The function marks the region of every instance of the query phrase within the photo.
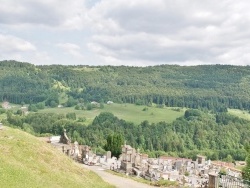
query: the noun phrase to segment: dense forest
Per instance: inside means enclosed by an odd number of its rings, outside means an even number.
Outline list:
[[[75,99],[80,99],[86,101],[96,101],[98,102],[111,100],[118,103],[128,103],[149,105],[153,103],[169,106],[195,108],[205,108],[210,110],[221,111],[226,108],[250,109],[250,66],[212,65],[190,66],[167,65],[163,65],[148,67],[107,66],[93,67],[80,65],[76,66],[48,65],[50,66],[36,66],[28,63],[24,63],[13,61],[0,61],[0,99],[15,103],[25,103],[27,104],[45,101],[47,106],[51,106],[59,103],[59,93],[65,93]]]

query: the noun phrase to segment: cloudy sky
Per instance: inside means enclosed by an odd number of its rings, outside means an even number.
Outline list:
[[[201,64],[221,64],[250,65],[250,0],[237,1],[233,0],[0,0],[0,60],[15,60],[29,62],[34,64],[97,65],[121,65],[144,66],[162,64],[196,65]]]

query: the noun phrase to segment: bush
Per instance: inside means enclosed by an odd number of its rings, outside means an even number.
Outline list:
[[[199,110],[193,109],[189,109],[185,111],[184,117],[187,119],[188,119],[192,116],[198,117],[201,116],[201,112]]]
[[[30,106],[29,104],[28,111],[38,112],[36,111],[38,111],[36,105],[32,104]]]
[[[50,103],[50,107],[54,108],[58,106],[58,102],[57,104],[56,102],[52,100]]]
[[[187,176],[189,176],[190,175],[188,171],[186,171],[184,175]]]
[[[66,116],[67,120],[68,119],[76,120],[76,114],[74,113],[67,113]]]
[[[78,122],[85,122],[86,121],[86,117],[80,117],[79,119],[78,117]]]
[[[77,99],[76,101],[73,97],[69,97],[68,101],[64,104],[68,107],[71,107],[77,104]]]
[[[151,185],[159,187],[162,187],[175,186],[175,187],[179,184],[177,182],[173,181],[166,180],[162,179],[161,179],[158,181],[152,182]]]
[[[45,107],[45,103],[44,102],[40,102],[36,104],[36,108],[39,109],[44,109]]]
[[[87,110],[92,110],[93,106],[92,108],[92,104],[88,103],[87,106]]]
[[[6,112],[6,110],[1,108],[0,109],[0,114],[2,114]]]
[[[75,108],[75,110],[80,110],[81,109],[80,105],[76,105]]]
[[[223,168],[222,168],[219,173],[220,176],[225,175],[227,174],[225,169]]]
[[[18,115],[22,115],[22,110],[20,109],[18,109],[16,113]]]

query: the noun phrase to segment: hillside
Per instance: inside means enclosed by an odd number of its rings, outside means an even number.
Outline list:
[[[67,157],[59,154],[57,150],[51,146],[35,137],[19,130],[6,127],[4,127],[4,130],[0,130],[0,149],[1,153],[0,158],[0,187],[23,187],[27,188],[32,187],[42,187],[40,188],[49,187],[80,187],[113,187],[106,183],[94,173],[88,170],[84,169]]]
[[[0,61],[0,99],[15,103],[23,103],[30,104],[44,101],[47,106],[56,106],[61,103],[60,96],[65,95],[85,103],[93,101],[102,102],[113,101],[117,103],[127,103],[149,105],[153,103],[170,107],[206,108],[212,110],[220,111],[225,108],[250,109],[250,76],[250,66],[212,65],[190,66],[166,65],[147,67],[105,66],[93,67],[80,65],[76,66],[48,65],[50,66],[36,66],[28,63],[24,63],[13,61]]]

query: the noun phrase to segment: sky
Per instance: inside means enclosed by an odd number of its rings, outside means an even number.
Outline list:
[[[211,64],[250,65],[250,0],[237,1],[233,0],[0,0],[0,60],[15,60],[40,65],[58,64],[69,65],[108,65],[149,66],[164,64],[192,65]]]

